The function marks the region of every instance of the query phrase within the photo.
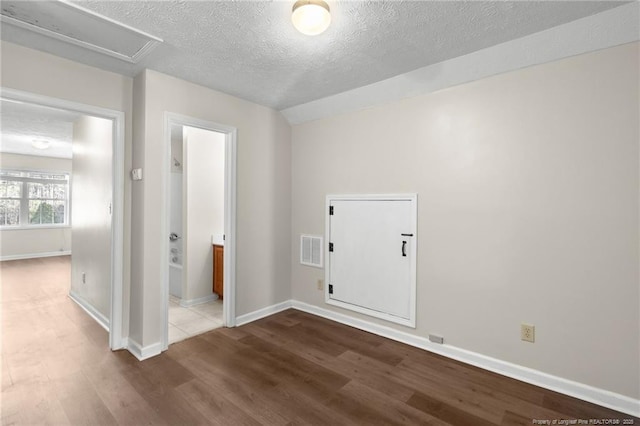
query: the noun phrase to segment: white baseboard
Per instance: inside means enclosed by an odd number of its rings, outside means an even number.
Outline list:
[[[87,301],[81,296],[72,290],[70,290],[68,297],[77,304],[104,328],[109,333],[109,319],[101,313]]]
[[[186,300],[182,299],[180,301],[180,306],[185,307],[189,307],[204,303],[211,301],[217,300],[219,297],[216,293],[200,298]]]
[[[252,312],[236,317],[236,326],[240,326],[257,320],[268,316],[282,311],[292,307],[292,300],[287,300]]]
[[[140,361],[159,355],[160,355],[162,346],[160,342],[154,343],[154,344],[143,347],[137,342],[129,337],[126,343],[126,347],[129,352],[133,355]]]
[[[60,251],[37,253],[28,253],[24,254],[12,255],[0,256],[0,261],[18,260],[38,258],[49,257],[62,256],[71,255],[72,252],[70,250],[66,251]]]
[[[550,390],[554,391],[638,417],[640,417],[640,400],[635,399],[619,394],[552,375],[539,371],[445,344],[432,343],[428,339],[364,320],[352,317],[316,306],[294,300],[290,300],[289,304],[292,308],[319,316],[419,348],[487,370]]]

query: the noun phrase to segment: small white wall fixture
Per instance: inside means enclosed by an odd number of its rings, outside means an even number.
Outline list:
[[[113,120],[112,166],[112,191],[111,244],[111,302],[109,324],[109,345],[112,350],[122,349],[127,346],[123,334],[123,296],[124,214],[124,143],[125,139],[124,112],[94,106],[2,87],[0,91],[0,97],[4,100],[27,103],[81,113],[85,115]]]
[[[360,195],[330,195],[326,196],[325,255],[325,303],[413,328],[416,326],[416,276],[417,242],[417,194],[364,194]]]
[[[232,327],[236,326],[235,307],[236,296],[235,291],[236,203],[236,155],[237,128],[209,121],[194,118],[175,113],[165,112],[164,121],[163,155],[164,155],[162,172],[163,178],[163,192],[165,201],[161,215],[163,231],[167,237],[163,239],[162,253],[169,254],[169,216],[171,200],[169,196],[171,161],[171,126],[187,126],[221,133],[225,135],[225,151],[224,230],[225,238],[224,261],[223,318],[225,327]],[[162,271],[161,299],[163,303],[163,323],[162,350],[168,350],[168,317],[169,295],[169,256],[165,255],[160,266]]]

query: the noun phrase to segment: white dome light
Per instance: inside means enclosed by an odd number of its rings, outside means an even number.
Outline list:
[[[292,12],[292,21],[294,26],[302,33],[308,35],[317,35],[325,31],[331,23],[331,18],[329,6],[324,0],[299,0],[294,4]]]

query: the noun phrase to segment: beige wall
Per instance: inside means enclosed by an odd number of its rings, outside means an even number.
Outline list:
[[[183,226],[185,239],[183,247],[184,251],[184,282],[182,296],[183,300],[194,300],[212,295],[213,260],[212,255],[212,236],[224,234],[224,206],[225,138],[224,134],[184,126],[184,166],[183,197],[186,208]]]
[[[132,138],[132,79],[127,77],[88,66],[48,54],[2,41],[0,45],[2,56],[0,67],[0,86],[47,96],[125,112],[125,140],[124,215],[123,288],[124,299],[123,308],[124,315],[122,333],[125,338],[128,334],[130,281],[131,233],[131,182],[127,174],[131,168]]]
[[[72,170],[72,159],[39,156],[25,155],[9,153],[0,153],[0,167],[6,169],[44,171],[53,171],[70,173]]]
[[[71,268],[71,291],[108,319],[110,319],[111,281],[111,216],[109,207],[112,202],[112,121],[94,117],[83,116],[74,122],[73,137],[72,218],[72,242],[75,249],[72,255]],[[85,282],[81,279],[84,272]]]
[[[144,225],[145,206],[144,193],[144,181],[132,181],[131,188],[131,257],[130,261],[131,267],[130,318],[129,339],[142,344],[144,313],[143,309],[144,281],[144,270],[142,266],[145,258],[143,238],[145,234]],[[146,108],[146,73],[142,72],[133,80],[133,94],[132,107],[134,120],[132,128],[133,138],[136,142],[132,147],[132,167],[139,168],[144,168]]]
[[[55,228],[12,230],[4,230],[0,231],[0,256],[5,259],[39,257],[39,255],[53,255],[52,253],[57,252],[68,255],[72,245],[71,232],[71,227],[55,227]]]
[[[71,227],[57,228],[0,230],[0,257],[7,257],[31,255],[35,255],[44,253],[63,252],[71,250]],[[67,159],[47,157],[2,153],[0,157],[0,168],[6,169],[44,171],[63,172],[71,173],[71,160]]]
[[[144,99],[136,99],[145,115],[136,114],[135,130],[134,167],[144,167],[144,180],[137,183],[140,206],[134,206],[132,241],[142,244],[133,253],[137,258],[132,259],[134,280],[141,277],[143,283],[141,295],[132,295],[132,312],[139,310],[145,312],[142,323],[132,323],[132,335],[143,336],[136,341],[145,347],[160,342],[162,330],[162,310],[161,271],[157,266],[167,254],[162,252],[162,239],[167,237],[163,231],[158,209],[165,204],[166,195],[162,188],[164,113],[167,111],[236,127],[238,131],[237,172],[237,226],[236,279],[237,289],[236,314],[241,315],[289,299],[290,295],[290,252],[291,160],[290,127],[277,111],[156,72],[147,70],[135,78],[136,98],[143,93]]]
[[[292,131],[292,298],[356,317],[362,316],[325,305],[322,291],[316,290],[316,279],[323,277],[324,271],[298,264],[299,234],[324,234],[325,195],[329,193],[419,193],[417,329],[384,324],[425,337],[430,333],[442,334],[448,344],[635,398],[640,397],[640,355],[638,219],[639,183],[639,101],[638,44],[634,43],[587,54],[486,79],[367,110],[295,126]],[[536,325],[536,343],[520,342],[519,328],[521,321]]]

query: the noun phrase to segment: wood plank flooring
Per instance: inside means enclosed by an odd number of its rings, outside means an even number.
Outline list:
[[[162,355],[140,363],[126,351],[110,352],[107,333],[67,297],[69,278],[69,257],[0,262],[2,285],[2,389],[1,408],[3,425],[152,425],[400,425],[532,425],[534,420],[599,419],[629,419],[640,425],[638,419],[460,363],[408,346],[295,310],[289,310],[235,329],[218,329],[173,345]]]

